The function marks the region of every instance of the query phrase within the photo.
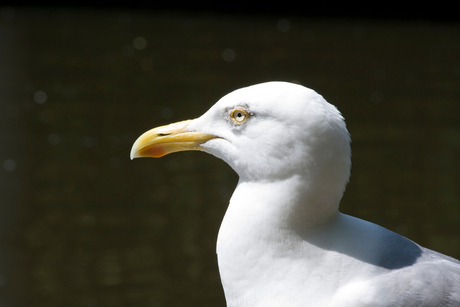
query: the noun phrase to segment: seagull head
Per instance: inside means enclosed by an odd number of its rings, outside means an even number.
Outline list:
[[[142,134],[133,145],[130,158],[145,157],[160,157],[173,152],[192,150],[204,151],[224,160],[236,171],[242,181],[274,181],[297,175],[321,181],[333,181],[342,187],[342,193],[348,179],[350,170],[350,139],[343,118],[337,109],[314,91],[300,85],[286,82],[268,82],[235,90],[222,98],[205,113],[198,118],[155,128]]]

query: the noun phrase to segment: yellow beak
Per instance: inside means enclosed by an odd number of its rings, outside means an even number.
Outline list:
[[[153,157],[158,158],[170,153],[182,151],[199,150],[205,150],[200,145],[214,138],[219,138],[213,135],[197,132],[184,131],[192,120],[187,120],[155,128],[148,131],[141,135],[134,143],[131,152],[131,159],[142,157]]]

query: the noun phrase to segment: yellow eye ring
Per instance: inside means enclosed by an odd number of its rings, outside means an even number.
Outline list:
[[[236,109],[231,112],[230,117],[237,123],[241,123],[248,119],[249,115],[249,114],[246,110],[242,109]]]

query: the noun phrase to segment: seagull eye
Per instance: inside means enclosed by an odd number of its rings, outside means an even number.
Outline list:
[[[235,122],[240,123],[244,122],[249,116],[248,112],[244,110],[240,109],[236,109],[232,111],[230,116]]]

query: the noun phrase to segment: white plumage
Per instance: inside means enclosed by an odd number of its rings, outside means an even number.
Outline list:
[[[228,307],[359,306],[460,306],[460,261],[427,249],[393,232],[374,224],[340,213],[338,207],[350,173],[350,139],[343,118],[337,109],[312,90],[299,85],[283,82],[269,82],[237,90],[225,96],[199,118],[170,126],[160,127],[147,132],[136,141],[131,152],[131,157],[150,156],[158,157],[171,152],[186,150],[203,150],[224,160],[237,172],[240,178],[219,231],[217,246],[219,268]]]

